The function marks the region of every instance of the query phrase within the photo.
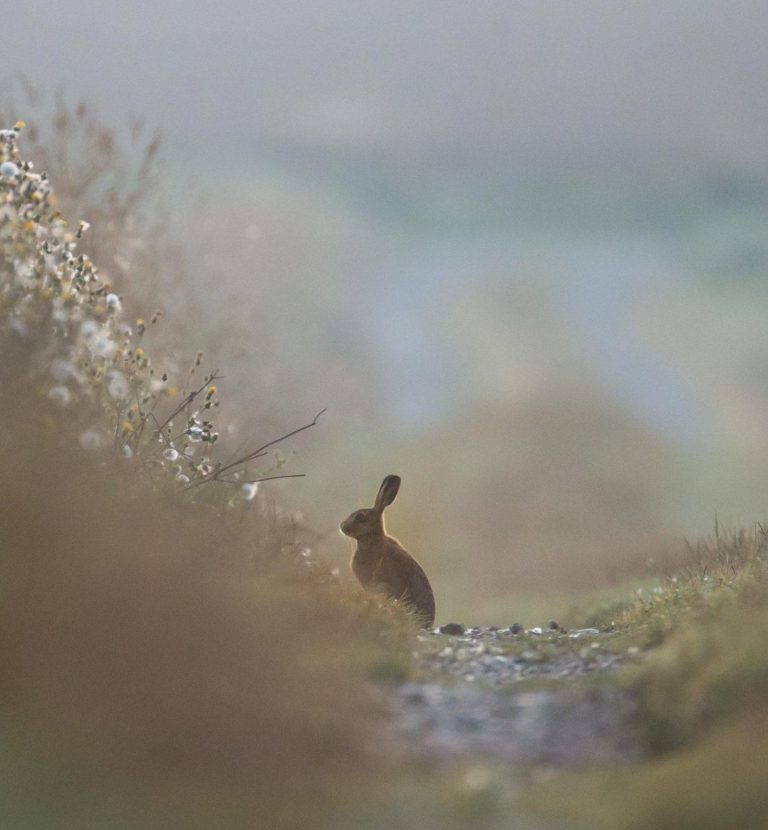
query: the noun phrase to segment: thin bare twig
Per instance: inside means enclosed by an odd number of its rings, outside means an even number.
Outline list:
[[[271,476],[267,476],[259,478],[246,480],[237,480],[218,478],[215,480],[221,483],[234,485],[253,484],[271,480],[293,478],[306,477],[306,474],[302,473],[303,474],[284,474]],[[187,489],[195,483],[191,482],[185,489]]]
[[[264,456],[267,449],[316,425],[320,417],[328,408],[324,408],[314,418],[311,422],[302,426],[266,443],[255,450],[236,460],[225,465],[218,465],[208,474],[189,483],[184,489],[190,489],[214,480],[226,483],[235,483],[230,480],[220,478],[228,471],[246,464],[251,461]],[[273,478],[302,477],[298,475],[294,476],[285,475],[265,478],[259,480],[267,480]]]
[[[320,416],[326,412],[328,408],[324,408],[314,417],[313,421],[303,426],[293,430],[263,445],[239,459],[223,466],[217,471],[220,475],[228,470],[241,465],[264,455],[266,449],[279,443],[291,437],[316,425]]]

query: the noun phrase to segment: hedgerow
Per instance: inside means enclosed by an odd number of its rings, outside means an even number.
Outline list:
[[[0,130],[0,335],[3,352],[23,354],[26,382],[59,406],[62,420],[79,421],[70,414],[90,412],[92,419],[76,435],[85,452],[111,451],[139,464],[153,479],[172,479],[181,490],[192,491],[209,481],[234,486],[229,501],[254,499],[260,481],[287,476],[279,472],[285,461],[272,449],[281,441],[315,424],[318,419],[245,453],[227,457],[217,446],[221,433],[215,416],[220,403],[218,370],[204,370],[204,353],[198,350],[188,371],[181,377],[174,357],[153,358],[144,344],[145,333],[160,322],[160,312],[129,320],[123,312],[123,298],[115,285],[79,247],[90,226],[84,218],[72,225],[59,209],[47,172],[37,173],[33,163],[20,157],[19,136],[24,125],[21,121],[12,128]]]

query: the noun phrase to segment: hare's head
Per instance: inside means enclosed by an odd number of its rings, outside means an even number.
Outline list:
[[[384,508],[393,502],[400,488],[401,478],[395,475],[389,475],[383,481],[372,508],[363,508],[355,511],[341,523],[340,528],[345,535],[356,538],[371,534],[383,534],[383,514]]]

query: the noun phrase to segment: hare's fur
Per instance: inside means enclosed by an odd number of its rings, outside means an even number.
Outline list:
[[[434,624],[435,608],[434,596],[428,578],[420,565],[405,549],[398,540],[385,532],[383,514],[384,508],[393,502],[400,487],[401,480],[398,476],[388,475],[383,481],[373,507],[360,509],[353,513],[339,525],[343,533],[356,540],[356,548],[351,561],[352,571],[365,589],[371,591],[380,591],[413,607],[425,629]]]

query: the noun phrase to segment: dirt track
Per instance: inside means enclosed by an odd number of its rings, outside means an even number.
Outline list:
[[[418,753],[444,758],[473,756],[526,765],[610,764],[637,761],[642,754],[633,723],[637,707],[630,693],[612,682],[604,682],[627,658],[612,648],[611,636],[590,628],[571,632],[535,629],[513,634],[508,630],[470,629],[456,637],[434,631],[420,636],[415,679],[398,687],[393,699],[396,729]]]

